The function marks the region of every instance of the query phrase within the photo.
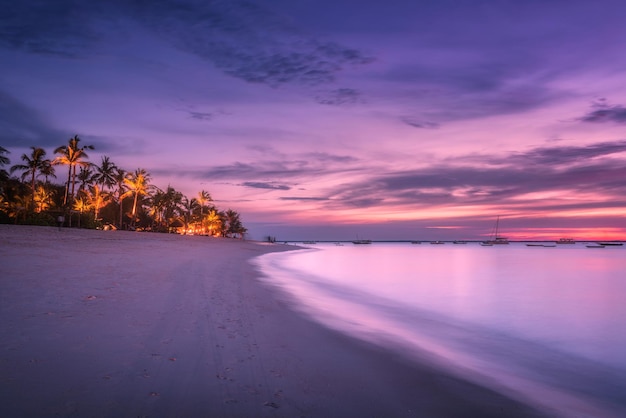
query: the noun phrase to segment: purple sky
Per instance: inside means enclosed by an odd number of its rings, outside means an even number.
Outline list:
[[[598,237],[626,238],[626,3],[617,0],[435,1],[396,0],[371,2],[353,0],[189,1],[0,1],[0,144],[11,151],[12,163],[31,146],[43,146],[49,153],[75,134],[97,149],[90,154],[95,163],[105,154],[124,169],[146,168],[159,188],[169,184],[191,197],[203,188],[211,193],[221,209],[237,209],[254,239],[270,234],[282,240],[297,239],[480,239],[489,234],[498,214],[505,234],[512,238]]]

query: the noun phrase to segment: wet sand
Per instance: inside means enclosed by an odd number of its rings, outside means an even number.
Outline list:
[[[0,225],[0,417],[415,417],[533,417],[541,415],[528,406],[445,373],[427,361],[415,362],[327,329],[295,312],[287,295],[263,282],[248,259],[268,252],[289,250],[293,247],[227,239],[118,231],[99,231],[8,225]]]

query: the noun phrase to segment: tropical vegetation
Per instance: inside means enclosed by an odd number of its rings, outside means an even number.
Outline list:
[[[82,144],[79,136],[73,136],[67,143],[56,148],[51,159],[43,148],[31,147],[29,152],[20,156],[20,163],[11,165],[8,150],[0,146],[0,223],[30,224],[55,226],[59,221],[66,227],[149,231],[243,238],[247,232],[237,212],[231,209],[221,210],[216,207],[210,193],[203,190],[191,199],[170,185],[163,189],[153,184],[150,173],[142,168],[128,171],[117,166],[105,155],[98,164],[91,162],[87,151],[94,150],[94,146]],[[63,184],[56,184],[50,179],[57,179],[57,169],[60,165],[68,168]]]

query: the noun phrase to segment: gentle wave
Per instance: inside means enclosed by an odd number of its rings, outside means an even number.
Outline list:
[[[626,402],[622,396],[626,391],[626,370],[620,365],[620,354],[603,361],[579,354],[575,348],[531,338],[503,326],[500,321],[480,321],[481,315],[448,314],[444,299],[421,304],[403,294],[402,280],[391,283],[387,280],[376,281],[374,277],[366,277],[368,270],[373,275],[406,274],[407,264],[398,259],[406,256],[406,249],[393,249],[391,257],[388,248],[373,248],[359,254],[351,250],[324,248],[312,250],[269,254],[255,260],[268,283],[278,286],[295,299],[294,307],[330,328],[382,346],[418,361],[427,361],[458,375],[506,394],[548,409],[552,413],[568,416],[577,415],[609,417],[626,416]],[[464,269],[475,267],[466,263],[466,254],[476,255],[476,248],[428,252],[428,259],[443,257],[450,263],[450,251],[465,252],[463,264]],[[375,259],[380,266],[381,257],[386,259],[384,268],[367,268]],[[360,277],[353,277],[354,265],[358,260]],[[483,268],[481,275],[498,274],[502,271],[496,268],[490,273]],[[612,274],[606,263],[601,263],[608,275]],[[530,250],[517,248],[503,250],[521,252]],[[565,257],[581,260],[579,254]],[[389,264],[404,266],[390,270]],[[498,260],[508,259],[499,252]],[[440,266],[429,271],[435,275]],[[485,258],[473,262],[485,264]],[[612,347],[619,353],[621,347]],[[528,298],[532,296],[527,294],[519,297]],[[389,292],[389,285],[396,288]]]

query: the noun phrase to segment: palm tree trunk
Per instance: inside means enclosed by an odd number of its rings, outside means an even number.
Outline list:
[[[33,168],[31,183],[32,194],[31,205],[33,212],[35,211],[35,169]]]
[[[72,202],[73,202],[75,190],[75,186],[76,170],[75,171],[76,167],[77,166],[73,165],[72,176],[72,183],[71,194]]]
[[[71,178],[72,167],[70,163],[68,173],[68,179],[66,183],[63,206],[67,205],[69,190],[69,186]]]
[[[94,213],[94,220],[97,221],[100,207],[100,196],[99,191],[96,195]]]
[[[69,222],[69,227],[71,227],[72,215],[72,206],[74,201],[75,185],[76,170],[74,169],[76,168],[75,163],[74,165],[70,165],[71,177],[71,192],[69,200],[70,205]],[[80,214],[79,217],[79,225],[78,225],[80,228]]]
[[[135,223],[136,213],[136,209],[138,198],[138,194],[136,191],[135,193],[132,211],[132,218],[131,223],[134,227]]]
[[[120,194],[119,201],[119,229],[123,229],[123,199]]]

